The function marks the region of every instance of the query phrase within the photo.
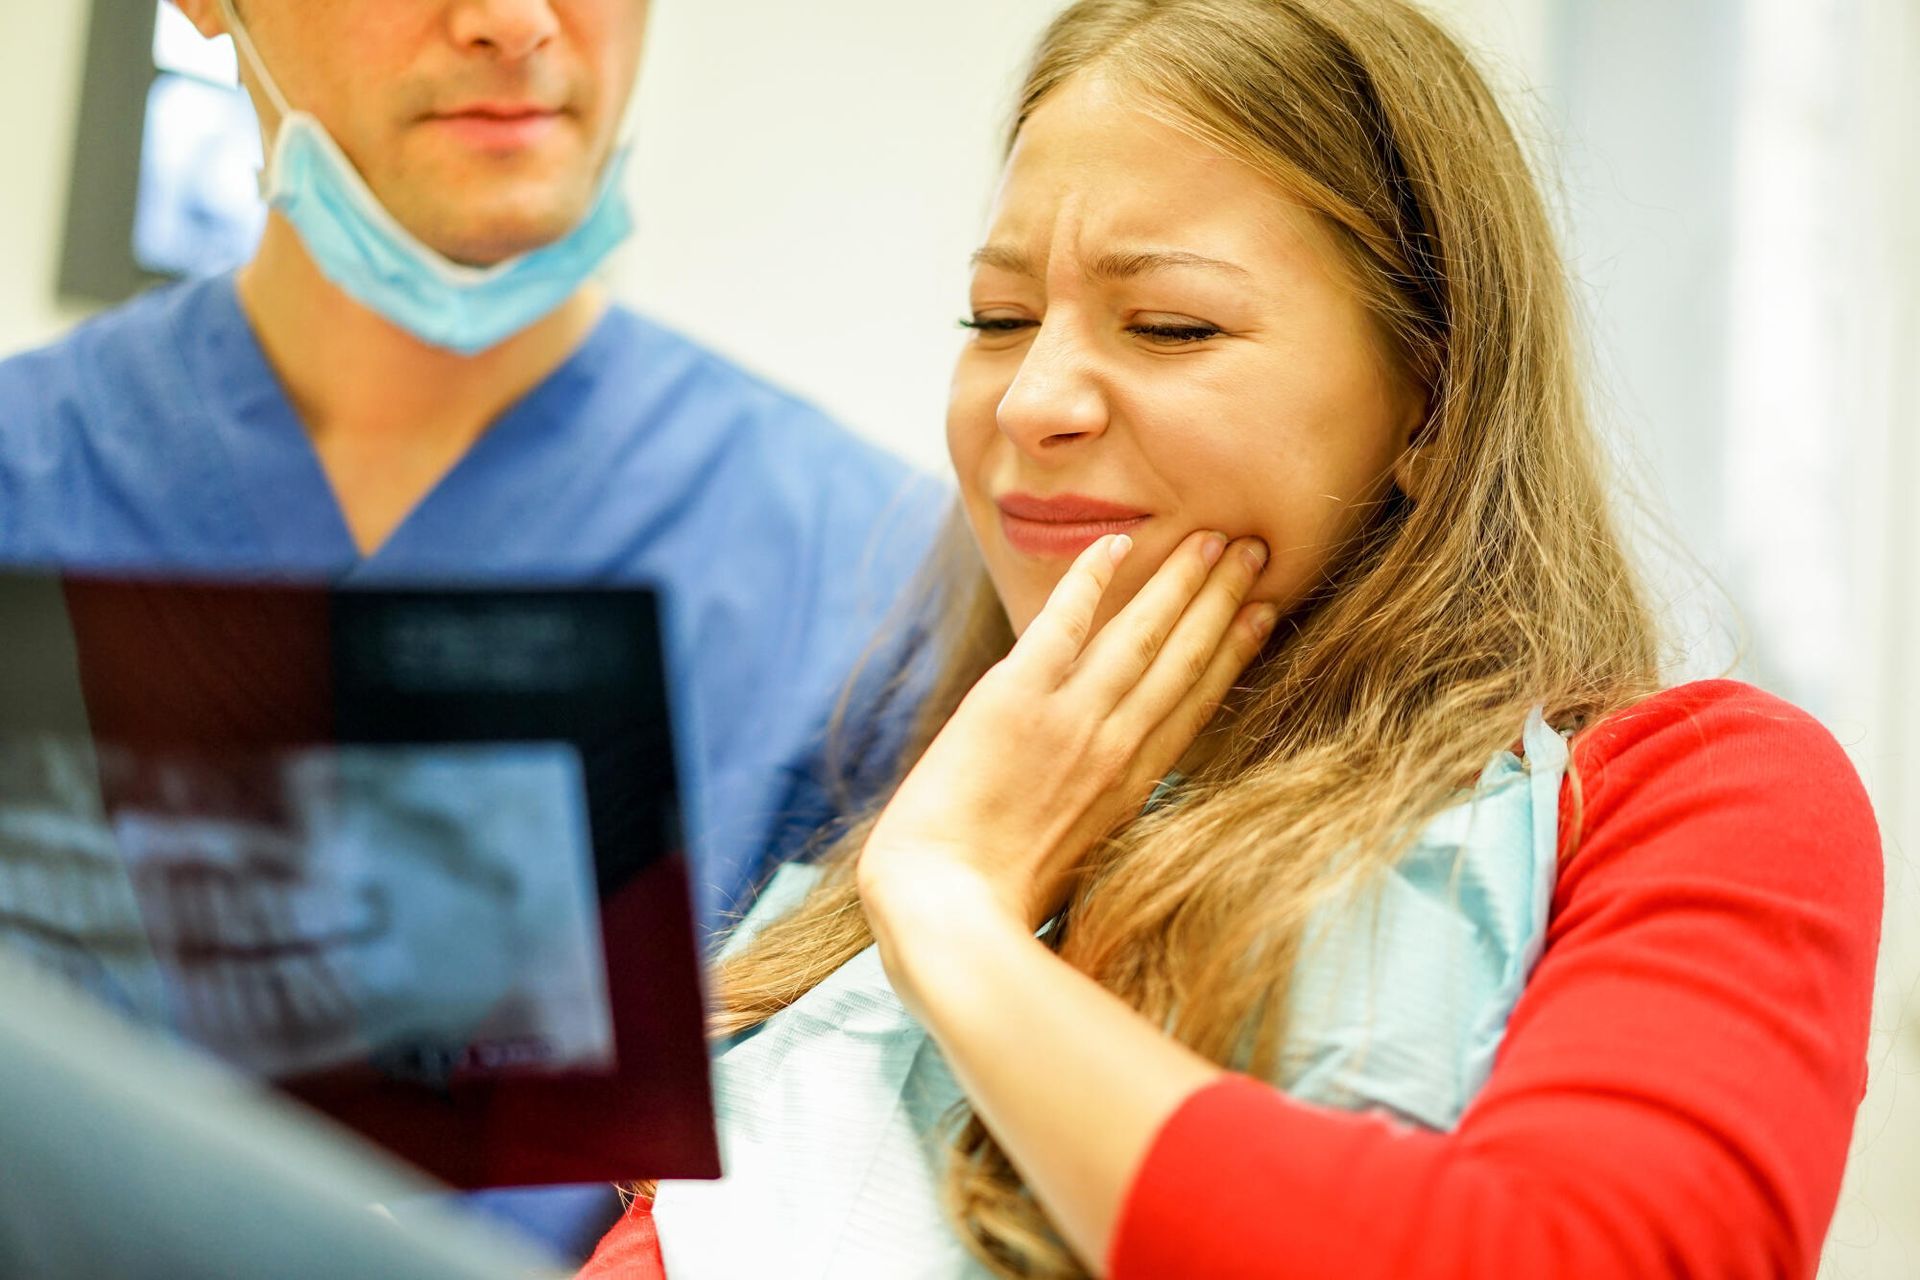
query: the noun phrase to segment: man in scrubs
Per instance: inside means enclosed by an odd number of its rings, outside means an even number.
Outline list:
[[[270,218],[256,256],[235,275],[158,290],[89,323],[50,348],[0,362],[0,561],[13,564],[224,575],[322,576],[341,581],[654,582],[664,589],[689,803],[689,836],[703,920],[718,921],[826,810],[813,761],[838,688],[929,539],[931,503],[899,463],[697,345],[611,304],[592,275],[630,228],[620,186],[623,117],[641,52],[648,0],[237,0],[177,0],[204,35],[233,34],[267,145]],[[536,1212],[560,1236],[566,1215],[550,1195]]]

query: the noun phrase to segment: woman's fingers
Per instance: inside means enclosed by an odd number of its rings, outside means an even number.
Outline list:
[[[1023,633],[1008,657],[1019,665],[1033,665],[1055,683],[1071,669],[1085,648],[1100,601],[1113,580],[1119,564],[1132,548],[1132,538],[1124,534],[1104,536],[1085,549],[1055,586],[1047,602]]]
[[[1267,563],[1267,548],[1257,538],[1240,539],[1229,548],[1155,654],[1152,662],[1121,701],[1114,718],[1130,733],[1143,737],[1162,722],[1209,671],[1216,654],[1225,642],[1237,613]]]
[[[1241,605],[1234,614],[1223,638],[1217,643],[1202,675],[1188,685],[1184,692],[1149,731],[1134,761],[1134,789],[1143,793],[1176,765],[1198,734],[1207,726],[1245,668],[1258,656],[1272,632],[1279,615],[1278,606],[1267,603]]]
[[[1182,545],[1158,574],[1101,633],[1088,648],[1085,679],[1097,688],[1119,731],[1137,741],[1158,724],[1205,671],[1237,611],[1263,570],[1268,552],[1260,539],[1244,538],[1215,550],[1205,544]]]
[[[1150,667],[1189,606],[1203,590],[1229,543],[1220,533],[1202,531],[1189,536],[1178,544],[1162,565],[1089,644],[1074,679],[1100,714],[1110,710],[1125,698]]]

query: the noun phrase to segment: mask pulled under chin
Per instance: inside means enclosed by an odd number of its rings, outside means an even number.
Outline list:
[[[634,228],[623,181],[630,150],[623,146],[609,159],[592,207],[585,219],[564,237],[525,254],[485,268],[457,264],[420,242],[384,207],[326,129],[310,114],[293,110],[282,116],[263,186],[268,203],[292,224],[322,274],[355,300],[425,342],[469,356],[491,348],[550,314],[584,285]]]

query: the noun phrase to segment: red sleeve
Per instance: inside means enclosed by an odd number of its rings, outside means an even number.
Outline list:
[[[651,1199],[636,1198],[623,1216],[601,1241],[584,1267],[575,1280],[665,1280],[664,1265],[653,1217]]]
[[[1866,1041],[1883,891],[1879,831],[1857,777],[1834,739],[1803,713],[1753,688],[1719,680],[1676,688],[1602,722],[1574,744],[1585,805],[1579,847],[1563,860],[1544,953],[1516,1009],[1492,1077],[1454,1132],[1437,1134],[1298,1103],[1262,1083],[1233,1075],[1193,1094],[1158,1133],[1131,1187],[1109,1258],[1113,1280],[1171,1276],[1441,1280],[1498,1275],[1637,1280],[1647,1277],[1812,1277],[1838,1192],[1855,1111],[1864,1092]]]

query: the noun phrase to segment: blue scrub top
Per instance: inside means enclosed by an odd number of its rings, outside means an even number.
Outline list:
[[[925,551],[946,501],[938,485],[714,354],[629,312],[613,308],[569,360],[495,423],[373,556],[360,556],[311,444],[244,317],[230,276],[162,289],[87,324],[54,346],[0,363],[0,562],[91,569],[314,577],[352,583],[650,583],[661,587],[699,915],[710,928],[745,903],[758,880],[831,813],[813,767],[820,733],[844,680]]]

